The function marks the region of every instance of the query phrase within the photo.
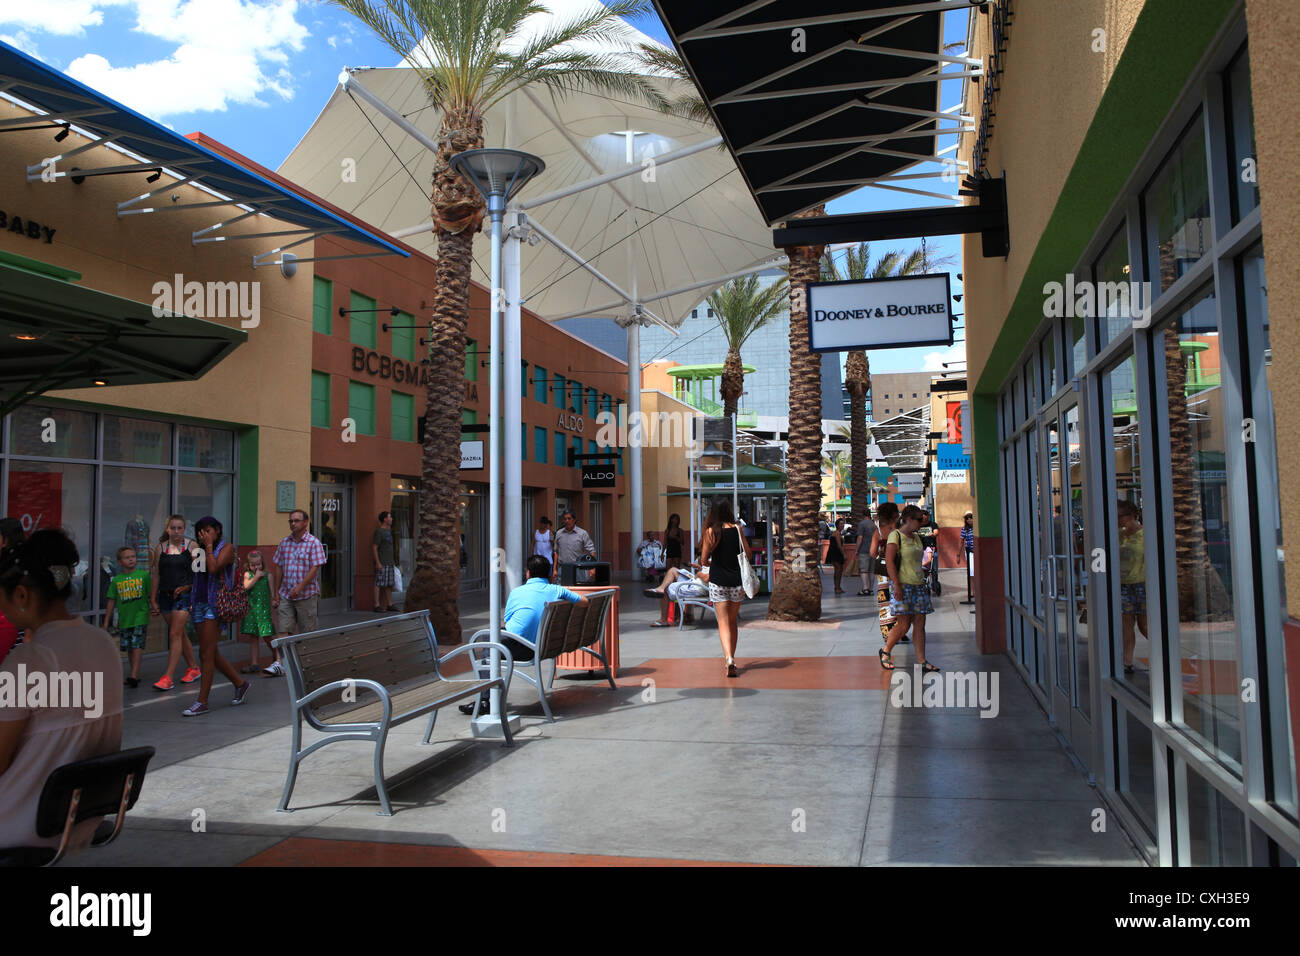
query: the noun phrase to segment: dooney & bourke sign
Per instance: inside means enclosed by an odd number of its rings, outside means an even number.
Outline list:
[[[819,352],[908,347],[926,345],[953,345],[949,274],[943,274],[832,282],[808,282],[809,337],[811,351]]]

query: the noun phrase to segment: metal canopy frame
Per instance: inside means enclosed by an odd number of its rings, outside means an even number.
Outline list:
[[[77,133],[89,142],[24,165],[27,182],[82,182],[87,177],[147,173],[150,184],[167,174],[173,181],[116,203],[118,217],[222,206],[236,206],[244,214],[193,232],[193,244],[241,239],[263,239],[291,235],[301,237],[296,245],[326,234],[347,233],[349,238],[378,249],[370,255],[407,255],[411,253],[307,200],[288,189],[123,106],[0,41],[0,95],[42,122],[34,127],[28,117],[0,119],[0,133],[47,126]],[[298,228],[287,231],[271,230],[239,235],[210,235],[225,227],[255,215],[266,215]],[[65,164],[79,155],[103,146],[122,156],[124,163],[79,169]],[[161,195],[172,193],[183,184],[211,195],[212,200],[144,205]],[[253,255],[253,268],[266,264],[286,246]]]

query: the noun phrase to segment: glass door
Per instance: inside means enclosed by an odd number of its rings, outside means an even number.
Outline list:
[[[1051,716],[1082,758],[1089,760],[1092,752],[1091,725],[1091,657],[1088,591],[1090,563],[1086,546],[1085,463],[1079,407],[1072,394],[1045,409],[1041,428],[1042,444],[1040,449],[1042,501],[1047,669],[1050,680]]]
[[[320,588],[319,614],[337,613],[351,608],[352,588],[351,546],[352,512],[352,488],[348,485],[313,482],[311,490],[311,532],[321,541],[326,553],[326,565],[319,571]]]

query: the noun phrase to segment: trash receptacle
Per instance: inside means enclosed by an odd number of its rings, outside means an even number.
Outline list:
[[[609,584],[611,563],[600,561],[579,561],[579,562],[561,565],[561,584],[568,586],[597,586]]]

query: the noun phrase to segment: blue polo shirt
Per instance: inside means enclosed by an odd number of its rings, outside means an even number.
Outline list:
[[[581,596],[561,586],[552,584],[542,578],[529,578],[520,586],[512,590],[505,606],[502,628],[534,643],[546,603],[562,600],[574,603],[581,601]]]

